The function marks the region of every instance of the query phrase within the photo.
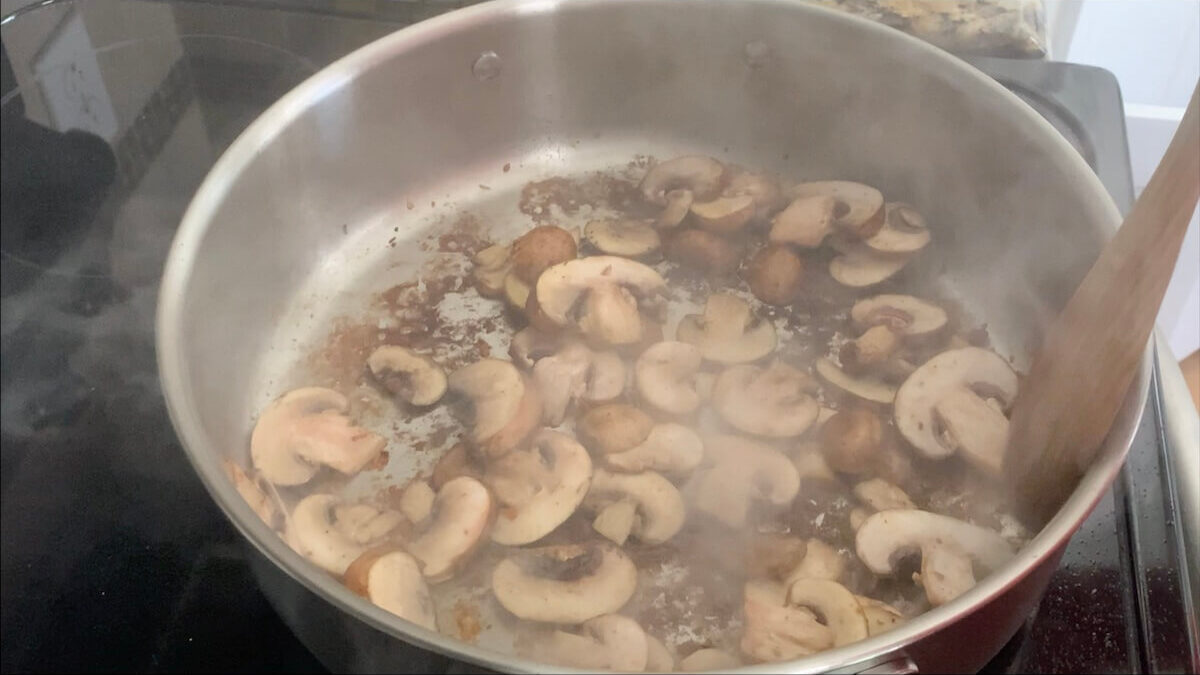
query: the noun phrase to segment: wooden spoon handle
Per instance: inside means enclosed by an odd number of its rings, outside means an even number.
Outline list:
[[[1045,522],[1064,502],[1090,463],[1113,422],[1140,363],[1200,191],[1200,114],[1198,110],[1198,87],[1161,162],[1120,229],[1105,248],[1049,331],[1015,402],[1004,468],[1021,506],[1032,521]]]

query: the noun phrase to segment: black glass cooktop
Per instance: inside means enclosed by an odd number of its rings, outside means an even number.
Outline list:
[[[467,3],[349,0],[304,4],[95,1],[85,3],[47,2],[3,20],[2,143],[2,343],[2,445],[1,651],[3,671],[135,670],[144,671],[320,671],[323,666],[296,640],[267,603],[249,572],[247,547],[208,496],[187,462],[168,421],[155,370],[153,322],[159,276],[172,234],[194,190],[220,153],[252,119],[283,93],[331,60],[404,25]],[[1139,671],[1193,671],[1172,531],[1172,504],[1163,491],[1162,445],[1157,393],[1153,391],[1127,469],[1072,542],[1037,612],[986,670],[990,672]],[[990,60],[976,62],[1049,118],[1093,166],[1123,209],[1133,201],[1120,100],[1115,80],[1105,72],[1069,64]],[[460,670],[462,665],[437,657],[422,662],[441,670]]]

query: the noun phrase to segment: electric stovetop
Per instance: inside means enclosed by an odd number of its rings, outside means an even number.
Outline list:
[[[322,666],[277,618],[249,573],[247,547],[204,490],[175,439],[158,386],[152,333],[158,281],[169,243],[187,203],[213,161],[247,124],[287,90],[332,60],[402,26],[467,3],[351,0],[298,4],[94,0],[86,3],[46,2],[3,19],[2,283],[2,450],[1,647],[4,672],[88,670],[322,671]],[[1186,567],[1181,562],[1157,378],[1127,468],[1072,542],[1038,610],[989,666],[987,672],[1194,672],[1198,666]],[[975,62],[1047,117],[1093,166],[1122,209],[1129,209],[1132,193],[1120,95],[1115,80],[1105,71],[1067,64],[987,59]],[[430,656],[421,660],[443,671],[463,671],[465,665]]]

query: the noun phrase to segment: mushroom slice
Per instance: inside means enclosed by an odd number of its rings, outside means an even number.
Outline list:
[[[431,515],[436,498],[436,494],[428,482],[421,480],[415,480],[407,486],[401,494],[398,507],[403,515],[412,523],[417,524],[422,523]]]
[[[926,336],[940,331],[947,325],[948,319],[946,311],[934,304],[910,295],[892,294],[882,294],[860,300],[853,305],[850,314],[852,321],[858,326],[865,329],[877,326],[886,326],[897,334],[909,337]]]
[[[710,671],[726,671],[741,667],[741,661],[735,656],[721,649],[713,648],[702,648],[693,652],[679,662],[679,668],[680,672],[692,673]]]
[[[850,246],[840,255],[833,258],[829,264],[829,273],[839,284],[854,288],[863,288],[880,283],[892,277],[902,269],[912,257],[907,254],[887,254],[876,251],[861,244]]]
[[[702,355],[699,348],[685,342],[666,341],[658,343],[645,350],[635,362],[635,380],[637,389],[642,399],[654,407],[669,414],[684,415],[692,413],[701,405],[702,398],[696,387],[697,375],[702,362]]]
[[[883,224],[885,219],[884,199],[880,191],[864,184],[847,181],[817,181],[795,185],[788,192],[790,198],[795,199],[818,196],[829,196],[836,200],[835,215],[835,224],[840,228],[848,231],[860,238],[867,238],[876,234]]]
[[[531,292],[531,288],[529,284],[523,281],[513,273],[511,272],[505,277],[503,289],[505,298],[515,309],[523,311],[528,303],[529,296]]]
[[[483,534],[490,520],[492,509],[492,500],[487,488],[475,478],[464,476],[448,481],[438,492],[432,506],[429,523],[420,534],[410,541],[406,548],[421,564],[424,575],[433,583],[448,579],[477,546],[483,538]]]
[[[691,205],[691,213],[700,227],[704,229],[718,234],[727,235],[735,234],[743,230],[756,213],[756,205],[753,197],[748,195],[719,197],[711,201],[695,202]]]
[[[691,314],[682,318],[676,332],[677,340],[698,346],[705,359],[724,364],[746,363],[760,359],[771,353],[776,348],[776,333],[772,324],[754,317],[748,302],[729,293],[715,293],[708,296],[703,315]]]
[[[1001,409],[1007,409],[1016,397],[1018,385],[1017,376],[1003,358],[988,350],[974,346],[939,353],[917,369],[900,387],[895,398],[895,420],[898,431],[924,456],[935,459],[946,457],[959,450],[975,466],[994,474],[1000,473],[1008,434],[1008,421],[1002,412],[988,403],[987,399],[998,399]]]
[[[562,424],[571,405],[578,400],[605,401],[618,397],[623,391],[626,379],[626,366],[619,356],[610,352],[595,353],[581,343],[572,341],[553,355],[542,358],[533,366],[532,376],[543,402],[543,422],[548,426],[556,427]]]
[[[570,436],[544,428],[534,436],[530,444],[490,463],[483,480],[492,490],[498,502],[498,515],[492,529],[491,539],[498,544],[514,546],[534,542],[554,530],[574,512],[587,493],[592,473],[592,463],[586,450]]]
[[[820,408],[810,393],[816,385],[807,374],[780,361],[776,361],[766,368],[749,365],[734,366],[726,369],[716,379],[712,395],[712,405],[727,423],[745,433],[777,438],[793,437],[804,433],[816,420]]]
[[[575,322],[585,336],[605,344],[632,344],[641,340],[643,333],[642,320],[638,310],[638,297],[658,292],[665,286],[665,281],[655,270],[639,262],[615,256],[595,256],[569,261],[549,268],[537,279],[536,296],[541,311],[549,321],[561,327]],[[575,320],[574,311],[582,298],[582,309]]]
[[[825,357],[816,361],[815,370],[825,381],[843,391],[864,400],[877,403],[888,404],[892,403],[898,393],[896,387],[876,377],[865,375],[854,377],[847,374],[833,362]]]
[[[921,582],[931,603],[942,604],[972,587],[975,582],[973,570],[975,564],[992,572],[1014,556],[1012,544],[995,532],[951,517],[915,509],[881,511],[869,516],[857,531],[855,539],[857,555],[874,574],[894,575],[896,561],[909,552],[920,551],[922,562]]]
[[[900,348],[900,337],[887,325],[877,325],[869,328],[861,335],[854,340],[843,345],[839,351],[839,358],[846,372],[857,374],[885,364]]]
[[[638,507],[637,503],[630,500],[622,500],[608,505],[601,509],[593,522],[593,529],[607,539],[618,545],[623,545],[632,533],[636,523]]]
[[[832,546],[817,538],[807,539],[805,556],[800,562],[787,576],[787,585],[801,579],[816,579],[832,581],[838,581],[842,576],[845,570],[845,561],[842,557]]]
[[[694,269],[711,278],[723,277],[735,272],[742,261],[742,247],[723,237],[702,229],[688,228],[676,233],[665,242],[665,254],[667,259],[678,263],[682,266]]]
[[[481,250],[473,256],[473,274],[476,288],[480,294],[486,297],[497,297],[504,291],[504,282],[511,269],[511,245],[494,244]]]
[[[673,656],[663,643],[653,636],[646,634],[647,648],[647,659],[645,667],[645,672],[652,673],[659,673],[672,672],[675,666]]]
[[[590,670],[609,670],[625,672],[641,672],[647,669],[649,650],[648,637],[635,620],[617,614],[606,614],[585,621],[580,627],[580,634],[557,630],[535,640],[523,650],[522,656],[553,664]]]
[[[514,241],[511,248],[512,275],[525,284],[533,284],[544,270],[552,266],[575,258],[577,254],[577,239],[568,231],[554,225],[544,225],[533,228]]]
[[[768,175],[743,171],[737,171],[730,178],[722,194],[729,196],[747,195],[752,197],[756,206],[755,218],[762,220],[767,219],[773,213],[783,206],[785,201],[783,197],[777,181]]]
[[[590,543],[514,550],[513,555],[498,564],[492,575],[492,588],[497,599],[504,608],[521,619],[551,623],[578,624],[601,615],[618,611],[632,596],[637,584],[637,570],[633,563],[619,548],[607,543]]]
[[[678,189],[687,190],[698,200],[703,201],[714,198],[721,190],[725,176],[725,167],[715,159],[706,156],[688,155],[657,163],[648,170],[640,185],[643,196],[649,203],[662,206],[667,204],[667,192]]]
[[[681,474],[692,470],[701,463],[704,453],[702,440],[697,433],[687,426],[674,423],[665,423],[653,426],[643,442],[627,450],[604,455],[602,460],[609,468],[619,471],[633,473],[644,471],[655,471],[673,474]]]
[[[896,509],[915,509],[916,506],[904,491],[895,485],[881,479],[875,478],[858,483],[853,490],[855,495],[864,503],[876,511],[880,511]]]
[[[367,552],[357,558],[346,570],[344,583],[353,592],[368,599],[374,604],[406,620],[432,631],[438,631],[434,603],[416,560],[405,551],[391,550]]]
[[[924,218],[915,208],[906,203],[887,203],[884,223],[878,232],[863,241],[871,249],[886,253],[914,253],[924,248],[930,241],[931,237]]]
[[[515,364],[523,368],[532,368],[537,361],[553,354],[561,348],[563,341],[561,334],[547,333],[530,326],[516,333],[510,341],[509,354]]]
[[[905,618],[900,611],[890,605],[868,597],[855,595],[866,618],[869,636],[879,635],[903,623]]]
[[[651,471],[635,474],[612,473],[602,468],[595,468],[589,491],[583,502],[584,507],[597,513],[616,503],[632,503],[637,507],[630,534],[646,544],[660,544],[674,536],[683,526],[686,512],[682,496],[672,483],[659,474]]]
[[[740,645],[742,651],[749,657],[758,661],[771,662],[794,659],[830,648],[834,645],[835,635],[832,629],[820,623],[812,612],[802,607],[790,606],[787,600],[787,589],[783,586],[769,581],[755,580],[746,583],[744,587],[744,630]]]
[[[278,485],[298,485],[308,482],[323,464],[344,474],[351,475],[360,471],[379,456],[386,444],[384,438],[366,429],[353,425],[347,415],[348,399],[332,389],[309,387],[290,391],[272,402],[260,415],[251,436],[251,458],[255,468],[264,479]]]
[[[795,497],[799,489],[799,475],[794,465],[786,456],[766,444],[732,435],[715,435],[705,439],[706,465],[699,468],[684,490],[694,507],[735,528],[743,526],[752,501],[764,501],[777,505],[786,505]]]
[[[511,362],[488,358],[459,369],[449,376],[448,382],[451,389],[469,398],[473,402],[475,422],[471,438],[489,457],[501,456],[522,442],[539,422],[542,414],[541,399],[536,388],[528,384],[525,377]]]
[[[611,403],[594,407],[578,417],[576,421],[576,432],[579,438],[587,447],[600,454],[619,453],[636,447],[647,439],[654,426],[654,420],[648,415],[634,406],[623,403]]]
[[[377,510],[364,504],[350,506],[341,504],[337,497],[329,494],[313,494],[301,500],[294,508],[288,520],[284,538],[291,548],[322,568],[339,576],[345,573],[347,567],[373,544],[377,543],[399,524],[402,518],[398,513]]]
[[[768,238],[771,243],[792,245],[808,248],[817,248],[834,229],[837,200],[831,195],[814,195],[795,199],[782,211],[773,218]]]
[[[447,379],[443,370],[428,358],[418,355],[403,347],[395,345],[385,345],[376,349],[367,359],[367,366],[377,381],[389,391],[415,406],[427,406],[437,402],[444,394],[447,388]]]
[[[666,229],[677,227],[686,217],[695,198],[691,191],[683,189],[677,189],[666,192],[666,204],[662,211],[654,222],[655,227]]]
[[[859,603],[853,594],[840,583],[823,579],[801,578],[796,580],[788,587],[787,598],[788,605],[814,608],[834,634],[834,646],[840,646],[868,638],[867,620]]]
[[[600,220],[588,222],[584,230],[584,238],[601,253],[632,258],[640,258],[659,250],[661,242],[658,232],[652,227],[644,222],[629,220]]]
[[[270,527],[274,527],[278,514],[275,502],[269,498],[261,486],[258,480],[252,478],[237,464],[228,459],[223,459],[222,465],[238,492],[259,518]]]

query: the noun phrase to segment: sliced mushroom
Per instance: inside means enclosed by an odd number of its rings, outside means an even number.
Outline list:
[[[836,476],[822,454],[822,447],[818,442],[806,441],[798,444],[792,454],[792,461],[802,479],[813,478],[832,481],[837,480]]]
[[[584,228],[584,238],[593,246],[603,254],[635,258],[641,258],[659,250],[661,242],[658,232],[651,226],[643,222],[627,220],[599,220],[589,222]]]
[[[592,464],[586,450],[570,436],[544,428],[534,436],[530,444],[490,463],[483,480],[492,490],[498,502],[498,515],[492,529],[491,539],[498,544],[514,546],[534,542],[554,530],[574,512],[587,493],[592,473]]]
[[[521,281],[527,284],[535,283],[543,271],[548,268],[575,258],[577,254],[576,239],[567,231],[554,225],[544,225],[533,228],[514,241],[511,248],[512,273]]]
[[[864,243],[869,247],[880,252],[910,254],[923,249],[930,241],[931,237],[924,217],[910,205],[896,202],[887,204],[885,208],[886,213],[883,225],[877,233],[865,239]]]
[[[704,201],[715,197],[722,188],[725,175],[725,167],[717,160],[704,156],[693,155],[679,157],[658,163],[651,167],[640,184],[641,193],[649,203],[661,206],[667,204],[667,193],[672,190],[680,189],[689,191],[697,200]]]
[[[730,177],[727,185],[722,194],[729,196],[747,195],[753,198],[756,206],[755,218],[765,220],[784,205],[784,200],[777,181],[764,174],[741,171],[737,171]]]
[[[896,387],[877,377],[868,375],[850,376],[829,359],[823,358],[817,361],[815,367],[816,372],[828,383],[847,393],[864,400],[884,404],[890,404],[896,397]]]
[[[702,399],[696,388],[696,376],[703,360],[700,349],[688,343],[667,341],[656,344],[644,351],[635,363],[635,380],[638,392],[643,400],[661,411],[675,415],[686,415],[692,413],[700,406]]]
[[[632,533],[637,522],[638,514],[638,504],[631,500],[622,500],[611,503],[599,510],[597,515],[593,522],[593,529],[602,536],[618,545],[623,545]]]
[[[651,268],[639,262],[615,256],[594,256],[570,261],[549,268],[537,279],[536,296],[541,312],[552,322],[560,326],[576,323],[584,335],[601,343],[617,345],[635,343],[642,339],[643,329],[638,297],[659,292],[665,285],[663,278]],[[575,309],[582,299],[582,308],[575,319]]]
[[[428,358],[418,355],[403,347],[394,345],[385,345],[376,349],[367,359],[367,366],[377,381],[389,391],[411,404],[418,406],[427,406],[437,402],[444,394],[447,388],[447,379],[443,370]]]
[[[682,528],[686,513],[682,496],[672,483],[659,474],[651,471],[635,474],[613,473],[601,468],[595,468],[591,485],[582,505],[594,512],[598,512],[615,503],[632,503],[637,507],[630,534],[645,544],[660,544],[670,539]]]
[[[505,298],[515,309],[523,311],[528,303],[531,290],[531,285],[521,280],[515,273],[511,272],[505,277],[503,290]]]
[[[693,202],[690,209],[694,219],[701,228],[718,234],[727,235],[735,234],[744,229],[757,212],[754,197],[747,195],[740,196],[722,196],[710,201]]]
[[[867,625],[869,636],[875,636],[888,631],[904,622],[904,616],[900,611],[890,605],[868,597],[856,595],[867,621]]]
[[[498,564],[492,575],[492,588],[497,599],[504,608],[521,619],[551,623],[578,624],[601,615],[618,611],[632,596],[637,584],[637,570],[633,563],[619,548],[607,543],[595,543],[584,545],[575,544],[514,550],[512,556]]]
[[[834,646],[840,646],[868,638],[868,628],[866,618],[855,596],[841,584],[835,581],[810,578],[796,579],[788,588],[787,601],[789,605],[814,609],[834,633]]]
[[[347,414],[349,403],[345,396],[331,389],[308,387],[288,392],[271,403],[260,416],[251,435],[251,458],[255,468],[263,478],[277,485],[300,485],[312,479],[323,464],[344,474],[351,475],[359,472],[379,456],[386,444],[384,437],[352,424]]]
[[[860,475],[874,472],[882,455],[885,436],[883,423],[873,411],[863,407],[851,407],[837,413],[822,427],[820,435],[822,452],[829,466],[842,473]]]
[[[839,352],[839,358],[846,373],[859,374],[876,368],[887,362],[900,348],[900,336],[887,325],[877,325],[869,328],[861,335],[854,340],[843,345]]]
[[[450,481],[460,476],[469,476],[477,479],[482,477],[484,470],[483,458],[466,443],[458,442],[449,448],[438,460],[435,464],[430,479],[430,483],[433,489],[438,489]],[[430,506],[433,501],[430,497]]]
[[[278,512],[275,501],[268,497],[257,479],[252,479],[238,464],[226,459],[221,463],[238,492],[259,518],[270,527],[274,527],[278,516]]]
[[[921,582],[931,603],[936,605],[945,603],[972,587],[975,582],[973,570],[975,564],[992,572],[1014,557],[1013,546],[996,532],[950,517],[921,510],[882,510],[868,517],[856,533],[856,550],[860,559],[874,574],[891,575],[896,571],[895,562],[908,553],[919,551],[922,558]]]
[[[851,233],[860,238],[868,238],[877,233],[884,223],[885,217],[884,199],[879,190],[863,184],[847,181],[817,181],[795,185],[788,191],[790,198],[797,199],[805,197],[826,196],[834,198],[836,202],[834,217],[836,226]]]
[[[647,669],[649,652],[648,637],[635,620],[616,614],[606,614],[585,621],[580,627],[580,633],[556,630],[532,642],[523,655],[541,661],[558,665],[589,670],[610,670],[622,672],[641,672]]]
[[[734,366],[726,369],[716,379],[712,395],[712,406],[728,424],[745,433],[775,438],[785,438],[797,436],[808,430],[818,417],[819,405],[809,393],[815,391],[815,384],[809,375],[780,361],[775,361],[765,368],[748,365]]]
[[[711,671],[718,671],[722,672],[740,667],[742,662],[735,656],[721,649],[713,648],[702,648],[693,652],[679,662],[679,668],[680,672],[693,673]]]
[[[643,442],[625,451],[606,454],[602,458],[603,463],[613,470],[634,473],[645,471],[656,471],[671,474],[681,474],[692,470],[700,464],[703,458],[703,443],[698,434],[689,427],[674,423],[664,423],[653,426]]]
[[[287,521],[285,540],[291,548],[325,570],[340,576],[354,560],[380,541],[400,523],[403,518],[398,513],[378,510],[364,504],[350,506],[342,504],[338,498],[329,494],[313,494],[303,499],[296,505]]]
[[[805,248],[817,248],[834,229],[837,200],[831,195],[814,195],[795,199],[782,211],[774,217],[768,237],[769,241],[775,244],[799,246]]]
[[[511,245],[494,244],[479,251],[473,258],[473,274],[476,288],[480,294],[486,297],[498,297],[504,290],[504,282],[511,269]]]
[[[804,266],[799,256],[786,247],[775,245],[770,245],[759,250],[748,262],[743,274],[754,296],[764,303],[779,306],[789,305],[796,299],[802,287],[804,272]]]
[[[1008,436],[1008,420],[1003,413],[1012,403],[1017,393],[1017,376],[1005,360],[989,350],[975,347],[969,347],[939,353],[917,369],[900,387],[895,398],[895,427],[922,455],[934,459],[946,457],[960,450],[967,461],[995,475],[1000,472]],[[998,400],[997,408],[988,403],[988,399]]]
[[[919,337],[933,334],[943,329],[949,323],[945,310],[934,304],[910,295],[890,294],[882,294],[860,300],[853,305],[850,314],[851,318],[856,325],[864,329],[876,326],[886,326],[896,333],[908,337]]]
[[[666,204],[654,222],[654,226],[663,229],[669,229],[677,226],[687,217],[695,197],[691,191],[683,189],[677,189],[666,192]]]
[[[817,538],[809,538],[806,543],[806,552],[804,558],[791,571],[787,576],[787,585],[801,579],[815,579],[833,581],[839,581],[845,571],[845,561],[842,557],[832,546]]]
[[[703,315],[691,314],[682,318],[676,332],[677,340],[698,346],[704,358],[716,362],[726,364],[748,363],[769,355],[776,348],[776,333],[773,325],[754,316],[748,302],[729,293],[713,293],[707,299]]]
[[[471,436],[473,440],[488,457],[501,456],[520,444],[536,427],[542,416],[541,398],[536,387],[530,385],[524,376],[511,362],[488,358],[459,369],[449,376],[448,382],[451,389],[471,400],[474,410],[474,425]]]
[[[850,246],[840,255],[832,259],[829,264],[829,273],[839,284],[854,288],[863,288],[880,283],[890,278],[903,269],[911,258],[909,254],[887,254],[877,251],[861,244]]]
[[[827,649],[834,645],[835,635],[832,629],[820,623],[812,612],[805,608],[790,606],[787,600],[787,590],[784,586],[771,582],[756,580],[745,583],[743,609],[745,624],[740,646],[743,653],[756,661],[771,662],[795,659]]]
[[[421,564],[423,574],[433,583],[449,579],[482,540],[492,513],[492,502],[490,494],[485,486],[474,478],[463,476],[450,481],[440,488],[433,503],[428,525],[409,542],[406,548]]]
[[[523,368],[532,368],[537,361],[551,355],[560,349],[564,342],[563,337],[558,333],[548,333],[529,326],[516,333],[510,341],[509,354],[515,364]]]
[[[578,400],[601,402],[615,399],[623,392],[626,380],[626,366],[619,356],[611,352],[595,352],[578,342],[569,342],[554,355],[542,358],[534,365],[532,376],[539,390],[543,403],[543,422],[548,426],[559,426],[563,421],[569,408]]]
[[[799,476],[794,466],[786,456],[766,444],[733,435],[715,435],[705,439],[706,465],[699,468],[685,488],[685,493],[694,507],[731,527],[737,528],[744,525],[752,502],[761,501],[776,505],[786,505],[795,497],[799,489]]]
[[[676,233],[665,242],[665,254],[667,259],[701,272],[706,276],[716,278],[728,276],[737,269],[741,261],[742,251],[740,246],[716,234],[704,230],[691,228]]]
[[[806,555],[807,547],[805,540],[797,536],[773,533],[757,533],[750,538],[747,548],[743,565],[748,578],[765,578],[783,581]]]
[[[438,631],[433,600],[416,560],[406,552],[397,550],[367,552],[357,558],[346,570],[344,583],[353,592],[368,599],[374,604],[406,620],[432,631]]]
[[[576,432],[580,440],[589,448],[602,455],[622,452],[638,446],[647,439],[654,425],[654,419],[634,406],[623,403],[610,403],[595,407],[580,415],[576,421]]]
[[[407,486],[401,494],[398,506],[401,513],[412,523],[417,524],[422,523],[431,515],[436,497],[436,493],[429,483],[422,480],[415,480]]]
[[[915,509],[916,506],[906,493],[897,486],[878,478],[875,478],[858,483],[853,490],[856,496],[875,511],[881,511],[895,509]]]
[[[646,634],[647,646],[647,661],[645,667],[645,672],[652,673],[660,673],[673,672],[675,665],[674,658],[670,652],[662,642],[653,636]]]

